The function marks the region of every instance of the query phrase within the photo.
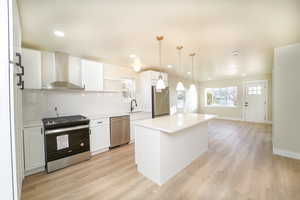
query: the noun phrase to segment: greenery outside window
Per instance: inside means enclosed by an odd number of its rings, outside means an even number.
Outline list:
[[[205,91],[205,106],[212,107],[235,107],[237,104],[237,88],[235,85],[234,87],[216,88],[206,88]]]

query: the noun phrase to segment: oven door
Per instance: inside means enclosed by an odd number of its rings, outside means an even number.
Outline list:
[[[49,130],[45,130],[45,140],[46,156],[47,162],[49,162],[70,156],[80,153],[88,151],[90,151],[90,146],[89,133],[90,133],[88,125],[82,125],[80,126],[76,126],[72,127]]]

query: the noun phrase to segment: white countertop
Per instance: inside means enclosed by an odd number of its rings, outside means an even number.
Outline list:
[[[93,115],[91,115],[85,116],[91,120],[95,120],[105,118],[120,116],[126,115],[130,115],[130,119],[133,120],[138,120],[142,119],[151,118],[152,114],[148,112],[136,111],[132,112],[128,112],[112,113],[104,113]],[[43,126],[42,120],[41,119],[39,120],[34,120],[24,121],[23,126],[25,128],[41,126]]]
[[[212,119],[216,117],[216,115],[201,114],[195,113],[186,113],[182,114],[178,114],[166,116],[161,117],[153,119],[148,119],[136,122],[135,125],[157,130],[168,133],[174,133],[193,126],[197,125],[197,124],[205,122]]]

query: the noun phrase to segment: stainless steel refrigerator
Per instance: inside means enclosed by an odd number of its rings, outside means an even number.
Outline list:
[[[152,86],[152,118],[155,118],[160,116],[169,115],[170,113],[169,92],[169,88],[163,89],[157,92],[155,86]]]

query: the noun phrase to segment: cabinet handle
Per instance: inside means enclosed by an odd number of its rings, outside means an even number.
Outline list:
[[[18,62],[15,64],[20,67],[22,66],[22,61],[21,54],[20,53],[16,53],[16,57],[18,57]]]
[[[21,84],[21,90],[24,90],[24,81],[22,79]]]
[[[21,69],[21,73],[18,73],[18,75],[24,76],[24,66],[19,66]]]
[[[43,135],[43,128],[41,128],[41,135]]]
[[[96,123],[98,124],[102,124],[104,122],[101,121],[99,122]]]
[[[18,80],[17,86],[21,86],[22,84],[22,76],[19,72],[18,74],[17,72]]]

